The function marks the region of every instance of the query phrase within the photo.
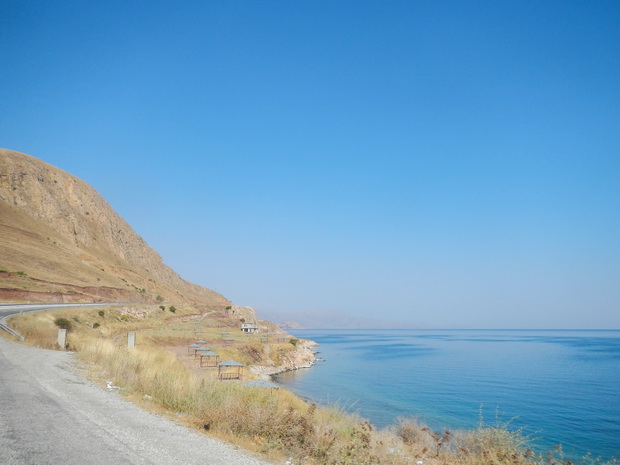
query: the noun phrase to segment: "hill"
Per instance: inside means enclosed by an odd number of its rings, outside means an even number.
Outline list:
[[[90,185],[72,175],[29,155],[0,148],[0,301],[79,302],[93,301],[106,302],[124,301],[139,302],[165,301],[191,305],[200,309],[221,310],[232,304],[218,293],[184,280],[163,262],[162,258],[136,233]]]

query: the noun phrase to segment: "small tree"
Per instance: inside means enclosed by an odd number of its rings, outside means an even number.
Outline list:
[[[176,307],[174,306],[170,306],[169,308],[170,312],[175,313],[176,311]]]

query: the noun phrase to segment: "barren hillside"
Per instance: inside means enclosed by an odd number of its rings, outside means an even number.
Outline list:
[[[90,185],[70,174],[28,155],[0,148],[0,301],[156,301],[158,296],[166,300],[214,309],[227,307],[231,303],[218,293],[185,281],[164,263],[161,258],[112,208]]]

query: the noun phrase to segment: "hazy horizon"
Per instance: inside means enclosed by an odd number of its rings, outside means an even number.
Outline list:
[[[0,146],[34,156],[88,181],[181,277],[221,293],[236,304],[253,306],[261,317],[288,315],[287,320],[336,320],[345,324],[385,324],[429,328],[620,329],[620,5],[616,2],[454,1],[227,2],[137,3],[112,0],[104,3],[64,2],[3,2],[0,6],[0,52],[4,71],[0,79]]]
[[[425,330],[432,331],[451,330],[466,331],[470,330],[491,331],[605,331],[620,331],[620,327],[604,328],[597,328],[593,327],[587,328],[539,327],[540,328],[514,327],[510,328],[482,326],[478,327],[469,327],[465,326],[459,327],[420,326],[408,322],[388,320],[376,320],[368,318],[357,318],[352,314],[339,313],[335,315],[320,314],[311,314],[296,315],[296,318],[291,318],[291,313],[263,311],[258,310],[258,318],[280,324],[286,324],[293,323],[301,326],[297,328],[289,328],[293,331],[298,330],[341,330],[345,331],[366,330]]]

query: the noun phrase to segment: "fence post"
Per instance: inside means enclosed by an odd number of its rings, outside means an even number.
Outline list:
[[[134,332],[129,332],[127,338],[127,346],[128,348],[132,348],[135,347],[136,337],[136,333]]]
[[[66,339],[67,329],[59,329],[58,332],[57,342],[60,348],[65,349],[66,349]]]

